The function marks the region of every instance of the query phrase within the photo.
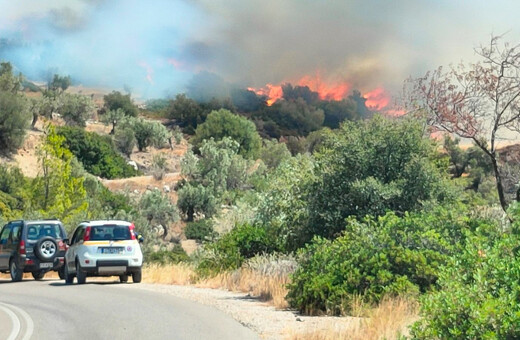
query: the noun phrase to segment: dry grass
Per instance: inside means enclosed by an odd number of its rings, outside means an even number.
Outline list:
[[[195,280],[195,273],[193,269],[190,265],[179,263],[181,264],[175,264],[161,265],[155,264],[145,265],[143,268],[143,282],[148,283],[165,284],[188,285],[193,284]]]
[[[220,274],[218,276],[200,281],[196,281],[196,275],[193,269],[190,265],[182,264],[172,264],[164,265],[153,264],[147,265],[143,268],[143,282],[150,283],[185,285],[194,285],[200,287],[219,289],[224,289],[248,293],[279,308],[286,308],[288,305],[285,299],[287,292],[286,285],[289,279],[272,276],[263,276],[250,269],[242,269],[232,272]]]
[[[200,282],[196,285],[203,287],[216,288],[223,288],[232,291],[237,291],[247,293],[264,301],[280,309],[288,308],[288,304],[285,298],[288,291],[286,286],[289,281],[288,277],[274,276],[268,276],[260,274],[252,269],[242,268],[233,272],[220,274],[215,277]]]
[[[335,340],[339,339],[362,340],[396,339],[401,335],[407,335],[408,330],[408,326],[418,319],[417,312],[417,303],[413,301],[400,298],[386,298],[377,307],[368,311],[368,317],[363,319],[357,323],[345,323],[345,327],[337,324],[336,327],[328,329],[318,329],[304,332],[289,334],[288,340]]]

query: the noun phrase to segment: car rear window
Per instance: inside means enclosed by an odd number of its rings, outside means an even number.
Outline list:
[[[50,236],[56,238],[63,239],[63,235],[60,226],[57,224],[30,224],[27,228],[27,240],[37,240],[43,237]]]
[[[101,226],[91,226],[90,240],[130,240],[131,236],[129,228],[127,225],[105,225]]]

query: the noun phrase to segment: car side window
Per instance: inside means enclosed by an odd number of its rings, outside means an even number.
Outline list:
[[[20,241],[21,231],[21,225],[15,225],[13,226],[12,227],[11,236],[11,240],[13,243],[17,243]]]
[[[11,226],[9,225],[5,225],[3,229],[1,234],[0,235],[0,244],[6,244],[8,240],[10,234],[11,228]]]
[[[85,230],[86,229],[82,227],[78,232],[78,235],[77,233],[75,243],[80,242],[83,238]]]

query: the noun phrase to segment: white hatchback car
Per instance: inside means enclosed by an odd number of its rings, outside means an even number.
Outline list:
[[[141,282],[143,257],[139,242],[135,228],[132,223],[118,220],[100,220],[98,221],[86,221],[79,224],[69,242],[69,248],[65,254],[64,273],[66,283],[71,284],[76,275],[78,284],[84,284],[87,276],[119,276],[121,282],[127,282],[130,274],[134,283]]]

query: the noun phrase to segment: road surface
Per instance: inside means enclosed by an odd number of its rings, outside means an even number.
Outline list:
[[[14,340],[19,339],[152,339],[222,339],[259,340],[255,333],[219,310],[176,297],[130,287],[121,288],[120,283],[112,282],[88,282],[83,285],[65,285],[64,281],[51,279],[40,281],[25,279],[21,282],[13,283],[6,279],[0,279],[0,339]]]

